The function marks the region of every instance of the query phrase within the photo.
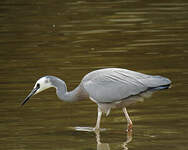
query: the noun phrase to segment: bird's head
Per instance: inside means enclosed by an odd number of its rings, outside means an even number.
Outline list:
[[[31,97],[32,96],[41,92],[51,87],[54,87],[51,82],[50,77],[51,76],[45,76],[41,78],[35,83],[35,84],[33,89],[30,93],[21,104],[22,105],[24,105]]]

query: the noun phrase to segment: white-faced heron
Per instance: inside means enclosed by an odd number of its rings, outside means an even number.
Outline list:
[[[104,68],[106,69],[101,69],[93,71],[85,75],[78,86],[73,90],[68,92],[66,85],[64,81],[54,76],[45,76],[39,79],[36,83],[33,89],[29,95],[25,99],[22,103],[22,106],[28,101],[31,96],[36,94],[51,87],[56,88],[56,94],[60,100],[69,101],[76,101],[82,99],[89,98],[98,105],[98,115],[95,130],[98,130],[100,127],[100,122],[102,113],[106,113],[107,116],[110,112],[111,108],[120,107],[123,111],[127,120],[128,130],[132,130],[132,122],[127,112],[126,107],[126,102],[131,98],[140,98],[145,97],[145,93],[152,91],[155,91],[169,88],[171,81],[167,78],[160,76],[147,75],[142,73],[137,72],[119,68]]]

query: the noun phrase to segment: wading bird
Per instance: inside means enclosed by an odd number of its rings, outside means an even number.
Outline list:
[[[53,76],[45,76],[39,79],[36,83],[33,89],[29,95],[25,99],[22,103],[22,106],[28,101],[31,96],[41,92],[51,87],[56,88],[56,93],[59,99],[65,101],[76,101],[82,99],[89,98],[98,105],[98,115],[96,125],[94,129],[99,131],[100,127],[100,124],[102,113],[106,113],[107,116],[110,112],[111,108],[118,107],[122,109],[124,113],[127,120],[128,130],[129,132],[132,128],[132,122],[127,112],[126,107],[126,102],[131,99],[135,99],[147,97],[145,93],[169,88],[171,81],[167,78],[160,76],[147,75],[142,73],[137,72],[119,68],[107,68],[105,69],[101,69],[93,71],[85,75],[78,86],[73,90],[68,92],[65,82],[57,77]]]

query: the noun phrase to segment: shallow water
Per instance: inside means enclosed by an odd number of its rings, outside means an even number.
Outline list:
[[[0,61],[1,65],[0,70],[0,98],[0,149],[9,150],[25,149],[30,150],[47,149],[74,149],[78,150],[95,149],[123,149],[178,150],[182,150],[187,149],[188,131],[188,104],[187,100],[188,80],[187,76],[188,72],[187,66],[188,60],[188,2],[185,0],[173,0],[169,2],[160,0],[156,1],[125,0],[109,1],[81,1],[71,0],[41,1],[8,0],[0,2]],[[172,88],[155,93],[152,97],[143,102],[134,104],[127,108],[134,125],[132,136],[126,133],[126,122],[121,110],[113,109],[108,117],[103,116],[101,125],[104,130],[99,135],[88,131],[95,125],[97,113],[97,109],[96,104],[89,100],[84,100],[73,103],[62,102],[57,99],[54,89],[50,89],[32,98],[24,107],[20,107],[20,104],[25,97],[29,93],[37,79],[45,75],[54,75],[63,79],[67,84],[69,91],[77,86],[84,75],[93,70],[107,67],[119,67],[149,74],[155,74],[164,76],[170,78],[173,82]]]

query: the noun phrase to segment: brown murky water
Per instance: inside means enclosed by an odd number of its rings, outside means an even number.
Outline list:
[[[0,5],[0,95],[0,149],[9,150],[39,150],[43,149],[48,150],[74,150],[86,150],[90,149],[111,150],[127,149],[142,150],[185,150],[188,146],[188,103],[187,99],[188,83],[188,0],[176,0],[168,1],[160,0],[156,1],[126,0],[119,0],[115,1],[109,0],[91,1],[83,0],[79,1],[73,0],[40,1],[32,0],[28,1],[20,0],[1,0]],[[126,126],[126,122],[121,110],[116,109],[112,111],[109,117],[102,117],[102,128],[107,129],[98,135],[92,132],[86,132],[75,130],[79,127],[93,127],[96,121],[97,109],[96,105],[89,100],[85,100],[73,103],[67,103],[59,101],[56,96],[54,89],[50,89],[32,98],[30,102],[21,109],[20,103],[32,88],[37,79],[45,75],[54,75],[59,77],[66,81],[69,90],[73,89],[80,81],[83,75],[93,70],[106,67],[119,67],[150,74],[159,74],[170,78],[173,82],[173,86],[171,89],[158,92],[148,99],[143,102],[132,105],[128,108],[129,113],[133,121],[134,128],[132,137],[125,132]]]

